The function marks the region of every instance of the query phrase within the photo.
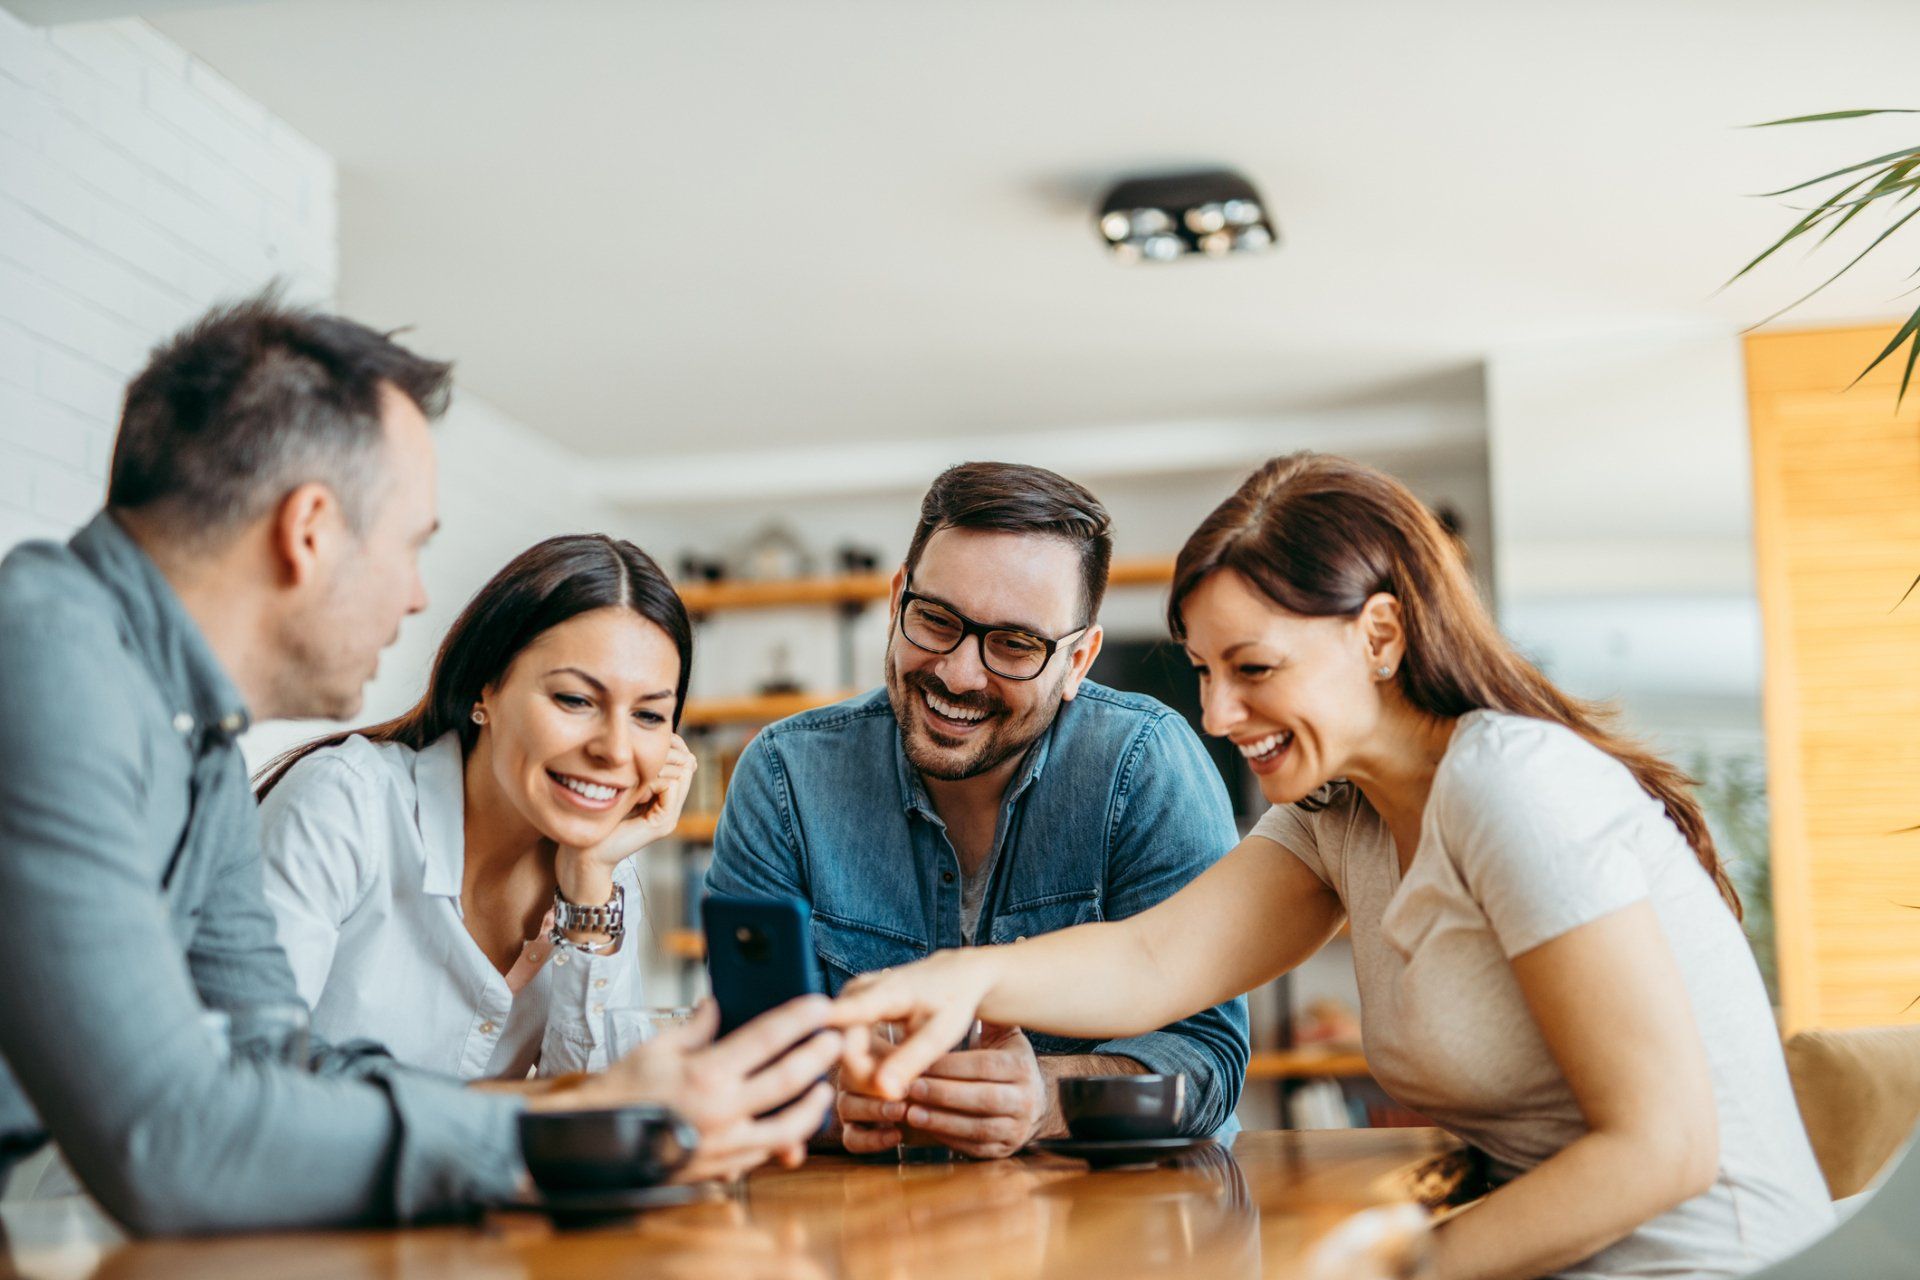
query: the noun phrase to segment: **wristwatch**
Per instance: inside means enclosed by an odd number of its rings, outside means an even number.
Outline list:
[[[616,950],[624,937],[624,886],[616,884],[613,888],[613,896],[607,904],[593,906],[582,906],[569,902],[556,888],[553,904],[553,925],[549,939],[554,944],[592,953]],[[606,933],[609,939],[602,943],[577,943],[565,936],[570,932]]]

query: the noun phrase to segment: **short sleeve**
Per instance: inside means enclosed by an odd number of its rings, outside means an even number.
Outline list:
[[[751,740],[739,758],[727,782],[726,796],[712,844],[712,857],[704,880],[708,893],[748,897],[809,898],[799,844],[793,836],[792,799],[784,769],[771,734],[763,731]]]
[[[1472,737],[1449,751],[1430,803],[1437,805],[1440,840],[1468,891],[1484,913],[1505,955],[1511,958],[1649,896],[1649,884],[1641,853],[1664,842],[1682,841],[1659,803],[1641,789],[1625,766],[1562,726],[1509,716],[1461,729]]]
[[[1337,894],[1340,888],[1338,880],[1322,855],[1321,828],[1328,811],[1309,812],[1293,804],[1273,805],[1256,823],[1249,834],[1277,843],[1289,852],[1319,879]]]

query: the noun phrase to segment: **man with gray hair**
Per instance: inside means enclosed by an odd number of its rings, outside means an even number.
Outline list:
[[[825,1002],[791,1004],[711,1047],[687,1039],[645,1046],[601,1076],[534,1096],[481,1092],[399,1066],[376,1045],[318,1046],[309,1072],[218,1050],[202,1028],[203,1010],[232,1013],[300,1000],[263,895],[256,813],[237,739],[254,718],[349,717],[403,618],[426,605],[417,559],[437,525],[430,418],[445,405],[450,370],[356,323],[259,299],[215,312],[161,348],[128,390],[105,509],[66,544],[26,543],[0,562],[0,900],[8,909],[0,961],[0,1172],[51,1137],[104,1208],[137,1233],[406,1221],[457,1214],[516,1190],[522,1173],[516,1119],[523,1106],[595,1108],[648,1099],[682,1108],[702,1131],[701,1161],[729,1155],[728,1169],[796,1149],[824,1116],[828,1095],[761,1121],[756,1116],[807,1090],[838,1053],[832,1032],[784,1053],[820,1027]]]

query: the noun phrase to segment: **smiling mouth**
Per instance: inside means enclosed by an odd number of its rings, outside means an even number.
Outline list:
[[[625,788],[547,770],[547,775],[557,786],[585,808],[603,809],[611,806]]]
[[[923,706],[934,727],[949,736],[960,737],[970,734],[992,717],[992,713],[985,710],[967,708],[943,698],[922,687],[918,692]]]
[[[1259,739],[1247,742],[1236,742],[1235,746],[1244,758],[1257,769],[1275,764],[1292,744],[1294,735],[1289,731],[1280,731]]]

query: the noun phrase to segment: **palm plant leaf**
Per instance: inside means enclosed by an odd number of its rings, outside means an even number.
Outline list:
[[[1891,212],[1920,193],[1920,149],[1919,145],[1888,153],[1767,194],[1771,198],[1809,190],[1846,177],[1852,179],[1805,210],[1787,231],[1727,280],[1728,285],[1748,274],[1792,242],[1818,229],[1822,233],[1811,243],[1816,251],[1870,207]],[[1916,309],[1887,345],[1856,379],[1856,383],[1904,347],[1908,349],[1896,403],[1903,402],[1920,359],[1920,309]],[[1837,281],[1920,213],[1920,205],[1902,211],[1860,251],[1813,289],[1759,322],[1764,325],[1802,304]],[[1763,122],[1753,128],[1854,119],[1875,115],[1920,113],[1920,108],[1878,108],[1828,112]]]
[[[1800,116],[1758,123],[1748,127],[1761,128],[1795,124],[1857,118],[1886,114],[1911,114],[1920,113],[1920,108],[1882,108],[1878,109],[1854,109]]]

